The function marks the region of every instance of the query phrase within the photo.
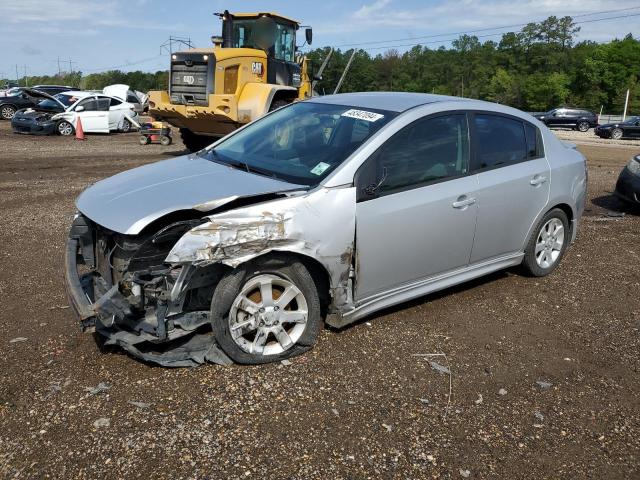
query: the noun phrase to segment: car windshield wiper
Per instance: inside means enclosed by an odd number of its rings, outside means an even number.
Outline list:
[[[241,161],[237,160],[230,160],[222,159],[220,155],[214,149],[208,150],[208,152],[212,158],[212,160],[222,164],[230,166],[237,169],[246,171],[248,173],[254,173],[259,175],[266,176],[271,178],[278,179],[275,173],[268,170],[257,167],[250,165],[246,162]]]

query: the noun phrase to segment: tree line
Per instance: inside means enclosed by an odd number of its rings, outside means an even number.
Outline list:
[[[420,44],[403,53],[391,48],[383,53],[373,55],[358,49],[340,92],[365,91],[399,91],[422,92],[461,96],[498,102],[529,111],[543,111],[562,105],[578,106],[608,113],[622,112],[626,90],[630,89],[629,113],[640,113],[640,41],[629,34],[623,38],[600,44],[592,41],[575,42],[580,29],[569,16],[560,18],[553,16],[541,22],[528,24],[521,31],[504,33],[499,41],[489,40],[483,42],[476,36],[462,35],[448,47],[430,48]],[[28,77],[29,84],[62,84],[85,89],[100,89],[113,83],[124,83],[142,92],[167,88],[168,71],[146,72],[114,70],[83,76],[80,71],[56,76]],[[353,51],[334,50],[316,90],[320,93],[332,93]],[[330,50],[326,47],[308,52],[313,72],[317,70]]]

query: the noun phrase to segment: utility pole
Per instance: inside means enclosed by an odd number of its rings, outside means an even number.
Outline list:
[[[59,55],[57,59],[58,71],[58,76],[61,77],[61,68],[60,63],[60,59]]]
[[[24,67],[24,78],[25,86],[29,87],[28,86],[27,67],[25,64]]]
[[[19,85],[19,77],[18,68],[18,64],[15,65],[16,69],[16,81]]]
[[[630,90],[628,89],[627,88],[625,101],[623,114],[622,121],[623,122],[625,121],[627,112],[629,98]]]
[[[188,49],[192,49],[193,47],[190,37],[178,37],[170,36],[169,39],[160,45],[160,53],[161,55],[166,52],[168,52],[170,56],[173,54],[173,44],[175,43],[183,45]]]
[[[337,94],[338,93],[347,74],[353,61],[357,51],[358,50],[354,48],[351,56],[335,89],[333,93],[333,94]]]
[[[321,66],[317,73],[314,76],[317,78],[321,78],[322,74],[326,67],[334,51],[335,50],[331,47]],[[318,81],[314,78],[312,82],[312,95]]]

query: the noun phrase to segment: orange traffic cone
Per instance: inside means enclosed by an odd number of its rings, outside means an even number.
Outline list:
[[[78,117],[76,128],[75,137],[76,140],[84,140],[86,139],[84,133],[82,125],[81,119],[82,118]]]

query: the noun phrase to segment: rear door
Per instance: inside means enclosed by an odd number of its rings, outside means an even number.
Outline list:
[[[478,174],[477,206],[478,217],[474,243],[470,261],[472,264],[523,251],[523,247],[532,224],[539,214],[547,205],[550,188],[550,166],[544,154],[540,131],[535,126],[516,117],[493,113],[477,112],[471,115],[472,145],[472,170]]]
[[[474,193],[477,188],[477,178],[469,173],[468,161],[469,157],[468,125],[466,115],[462,113],[438,115],[421,119],[407,126],[391,138],[365,162],[356,176],[358,195],[356,209],[356,245],[357,257],[356,300],[360,300],[421,279],[435,276],[467,265],[472,246],[476,220],[476,209]]]
[[[95,133],[109,133],[109,118],[108,105],[105,111],[105,103],[98,103],[98,97],[92,96],[84,99],[79,102],[74,109],[76,114],[75,124],[74,127],[77,128],[78,120],[81,120],[83,129],[84,132]],[[78,108],[82,106],[83,107],[82,111],[78,112]]]

